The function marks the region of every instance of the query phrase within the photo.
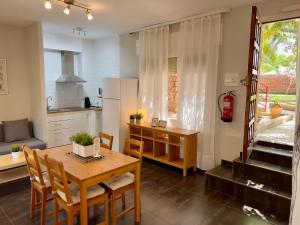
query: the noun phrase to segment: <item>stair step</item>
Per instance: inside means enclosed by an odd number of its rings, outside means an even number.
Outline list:
[[[269,147],[267,146],[259,145],[255,145],[251,147],[249,147],[250,150],[255,151],[271,154],[287,157],[291,158],[293,157],[293,153],[292,151],[280,148]]]
[[[232,169],[224,166],[219,166],[207,172],[206,173],[207,176],[212,176],[221,179],[229,181],[234,183],[248,188],[254,190],[262,192],[275,196],[289,200],[291,200],[291,193],[268,185],[261,184],[246,178],[238,177],[233,177],[232,173]]]
[[[252,159],[248,159],[246,163],[246,165],[248,165],[259,168],[267,170],[284,174],[292,176],[292,168],[282,166],[271,163],[258,160]],[[243,162],[241,161],[239,157],[238,159],[234,160],[234,162],[241,163]]]

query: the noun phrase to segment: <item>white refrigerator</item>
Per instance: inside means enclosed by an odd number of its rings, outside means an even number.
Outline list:
[[[126,138],[128,137],[128,128],[129,116],[137,111],[138,80],[139,79],[108,78],[104,78],[102,82],[102,97],[103,101],[102,116],[102,132],[114,136],[112,150],[122,152]]]

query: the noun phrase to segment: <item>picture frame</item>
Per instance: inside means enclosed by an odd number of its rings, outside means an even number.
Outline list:
[[[152,118],[151,126],[153,127],[157,127],[159,123],[159,119],[157,118]]]
[[[8,93],[8,87],[7,70],[7,60],[5,59],[0,59],[0,95],[7,95]]]
[[[167,126],[167,121],[163,120],[159,120],[158,126],[162,128],[166,128]]]

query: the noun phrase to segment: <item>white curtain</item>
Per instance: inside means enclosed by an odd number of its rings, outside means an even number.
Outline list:
[[[215,116],[217,100],[216,92],[217,86],[217,78],[218,60],[221,31],[221,15],[215,15],[197,19],[182,22],[180,25],[178,62],[180,79],[180,90],[179,99],[180,97],[178,120],[180,126],[184,128],[200,131],[198,138],[198,167],[204,170],[212,169],[215,165],[214,152],[215,120]]]
[[[168,53],[169,31],[169,26],[164,26],[153,29],[141,31],[139,34],[139,69],[140,73],[139,96],[139,106],[145,110],[149,121],[152,117],[156,117],[162,119],[167,120],[168,116]]]
[[[300,19],[298,19],[298,53],[297,74],[296,76],[297,96],[296,125],[295,140],[293,152],[293,192],[292,196],[291,209],[290,224],[292,225],[296,225],[300,224],[300,213],[299,215],[300,207],[300,164],[299,166],[300,158]]]

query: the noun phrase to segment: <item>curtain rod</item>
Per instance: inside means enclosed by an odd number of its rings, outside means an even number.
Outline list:
[[[195,19],[208,16],[214,15],[216,14],[227,13],[231,12],[231,10],[227,8],[225,9],[219,10],[207,13],[198,14],[193,16],[184,17],[179,19],[165,22],[151,25],[143,27],[129,33],[129,34],[133,34],[141,31],[158,27],[163,26],[165,26],[182,22],[188,20]]]

